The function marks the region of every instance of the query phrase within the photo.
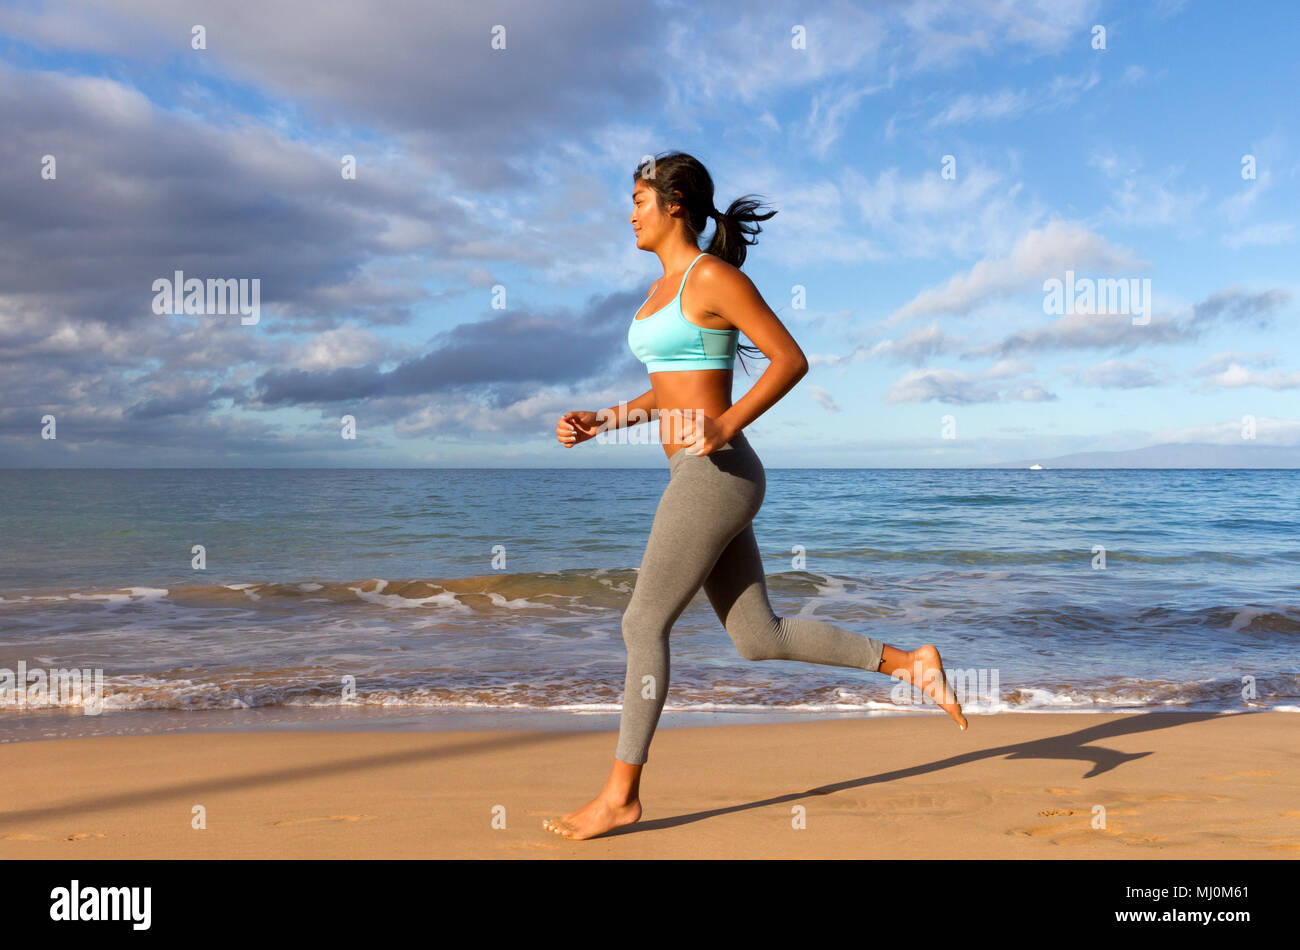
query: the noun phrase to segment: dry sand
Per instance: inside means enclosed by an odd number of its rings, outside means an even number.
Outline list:
[[[596,840],[569,842],[541,828],[542,819],[571,811],[595,795],[608,773],[616,737],[613,732],[237,732],[80,738],[10,743],[0,748],[0,858],[565,858],[572,857],[899,858],[1294,858],[1300,853],[1300,717],[1289,712],[972,716],[964,734],[943,714],[659,730],[642,781],[642,821]],[[193,828],[195,806],[202,806],[206,828]]]

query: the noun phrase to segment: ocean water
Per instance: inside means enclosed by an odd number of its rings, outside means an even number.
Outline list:
[[[404,723],[511,719],[571,723],[620,710],[625,655],[620,622],[669,468],[640,469],[330,470],[0,470],[0,739],[156,728],[203,728],[252,711],[344,728],[398,713]],[[814,617],[907,649],[934,642],[959,687],[967,713],[1300,709],[1300,472],[1292,470],[768,470],[766,500],[754,524],[776,613]],[[744,716],[944,715],[909,688],[878,673],[781,661],[742,660],[701,591],[675,624],[665,723],[677,712]],[[33,687],[32,670],[102,670],[102,707],[86,716],[85,697]]]

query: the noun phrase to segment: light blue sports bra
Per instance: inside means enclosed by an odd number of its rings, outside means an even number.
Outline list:
[[[628,342],[634,354],[643,362],[650,373],[709,369],[732,369],[739,335],[737,330],[718,330],[698,326],[685,319],[679,302],[688,276],[695,263],[709,252],[704,252],[695,258],[685,272],[676,297],[666,306],[645,318],[634,317],[628,332]]]

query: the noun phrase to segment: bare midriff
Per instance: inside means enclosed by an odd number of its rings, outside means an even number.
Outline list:
[[[651,385],[655,395],[659,421],[659,435],[668,459],[688,443],[669,441],[682,435],[667,414],[671,409],[680,409],[687,419],[693,418],[695,414],[702,413],[716,420],[731,406],[732,369],[707,369],[649,373]]]

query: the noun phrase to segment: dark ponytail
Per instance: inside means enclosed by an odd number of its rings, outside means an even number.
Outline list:
[[[710,218],[715,219],[715,230],[706,251],[740,269],[746,259],[747,245],[757,243],[756,235],[762,230],[757,222],[769,220],[776,212],[757,213],[762,203],[749,196],[744,196],[733,201],[724,213],[713,207],[714,189],[711,177],[702,164],[691,155],[681,152],[671,152],[646,161],[634,172],[634,179],[645,182],[656,194],[660,209],[670,204],[679,204],[684,212],[684,222],[689,240],[698,247],[699,236]],[[743,353],[749,350],[754,357],[765,355],[757,346],[738,343],[737,353],[747,374]]]
[[[757,244],[756,236],[763,229],[756,222],[768,220],[778,212],[772,211],[762,215],[755,212],[763,205],[753,198],[746,196],[734,200],[725,213],[712,208],[709,215],[717,220],[715,232],[707,250],[738,268],[742,266],[747,254],[747,244]]]

